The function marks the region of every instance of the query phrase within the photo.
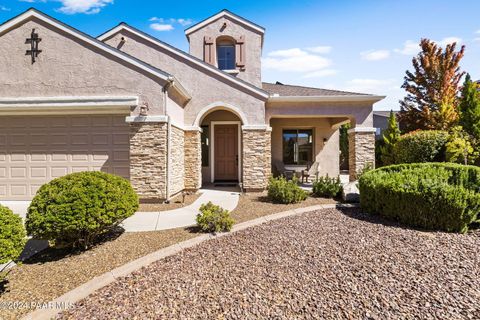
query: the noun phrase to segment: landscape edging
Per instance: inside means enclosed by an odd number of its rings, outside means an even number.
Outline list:
[[[132,261],[96,277],[57,298],[46,304],[49,308],[38,309],[22,317],[23,320],[47,320],[53,318],[65,309],[59,308],[50,308],[50,306],[70,306],[86,297],[96,291],[106,286],[123,277],[164,258],[178,253],[187,248],[193,247],[203,242],[230,234],[271,221],[295,215],[322,209],[326,209],[346,207],[358,207],[358,204],[326,204],[324,205],[317,205],[289,210],[261,217],[234,225],[231,231],[214,235],[210,234],[204,234],[175,244],[161,249]]]

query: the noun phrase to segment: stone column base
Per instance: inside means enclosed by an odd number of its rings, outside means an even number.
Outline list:
[[[271,174],[271,130],[263,128],[264,129],[248,129],[242,128],[242,138],[243,150],[242,165],[243,189],[247,192],[255,192],[265,190],[268,184],[268,179]]]
[[[161,122],[130,122],[130,182],[141,200],[150,202],[155,201],[160,201],[166,199],[166,181],[167,159],[167,135],[168,127],[167,123]]]
[[[186,190],[194,191],[198,190],[201,186],[202,180],[202,170],[201,163],[202,159],[201,148],[201,132],[199,127],[198,129],[185,131],[185,138],[184,147],[185,153],[184,157],[185,161],[185,167],[184,186]]]
[[[375,128],[370,128],[359,127],[348,130],[349,142],[349,181],[356,181],[359,173],[369,164],[373,169],[375,166]]]

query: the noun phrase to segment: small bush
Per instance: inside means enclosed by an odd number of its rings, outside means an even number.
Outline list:
[[[459,232],[463,233],[480,218],[478,214],[480,210],[480,168],[476,167],[447,163],[425,163],[421,164],[409,164],[388,166],[367,173],[359,179],[360,202],[363,209],[370,213],[377,214],[399,221],[409,226],[437,230]]]
[[[337,196],[341,193],[342,189],[342,185],[340,181],[339,177],[335,178],[331,178],[327,175],[326,177],[319,177],[313,184],[313,192],[315,196],[322,197],[333,198]]]
[[[28,234],[36,238],[54,241],[55,244],[78,245],[86,249],[98,236],[111,230],[127,218],[134,214],[138,208],[138,198],[128,180],[117,176],[101,172],[81,172],[67,175],[53,180],[41,187],[32,201],[27,214],[26,226]]]
[[[298,186],[298,180],[295,176],[291,181],[286,180],[283,176],[276,178],[270,177],[268,187],[268,197],[275,203],[289,204],[293,203],[297,203],[303,201],[307,198],[307,192]]]
[[[200,208],[200,213],[196,216],[196,220],[197,224],[203,232],[209,232],[213,233],[220,232],[230,231],[235,221],[231,217],[229,211],[224,209],[217,205],[214,205],[211,201],[206,204],[202,204]]]
[[[401,136],[394,146],[395,163],[399,164],[404,163],[442,162],[445,161],[445,155],[446,145],[449,140],[449,133],[445,131],[430,130],[428,131],[415,131]]]
[[[10,260],[16,260],[21,253],[26,243],[26,232],[21,217],[15,214],[8,208],[0,205],[0,263],[2,264],[7,262]]]

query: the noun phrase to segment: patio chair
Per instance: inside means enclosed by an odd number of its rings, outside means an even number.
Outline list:
[[[283,175],[287,180],[291,180],[295,174],[295,171],[293,170],[286,169],[283,163],[284,162],[276,161],[275,161],[273,165],[275,169],[275,173],[278,175]]]
[[[303,184],[306,180],[307,184],[311,175],[315,175],[315,178],[318,179],[319,164],[318,162],[314,162],[313,165],[311,162],[307,162],[307,168],[301,171],[301,180]]]

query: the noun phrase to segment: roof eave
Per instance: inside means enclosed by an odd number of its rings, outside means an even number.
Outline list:
[[[269,95],[266,91],[244,81],[242,81],[222,71],[215,67],[205,63],[191,55],[173,47],[150,35],[127,24],[122,22],[122,23],[113,28],[97,37],[97,40],[102,41],[108,39],[122,30],[125,30],[136,35],[141,38],[157,45],[175,54],[180,56],[189,61],[201,66],[211,72],[213,72],[230,81],[258,95],[264,99],[267,99]]]
[[[188,37],[192,33],[196,31],[206,25],[216,20],[225,15],[247,26],[263,35],[265,32],[265,28],[262,27],[244,18],[233,13],[225,9],[213,15],[184,30],[185,34]]]
[[[387,96],[369,95],[353,95],[331,96],[326,95],[322,96],[273,96],[271,95],[268,100],[269,103],[282,102],[368,102],[375,103],[384,99]]]

